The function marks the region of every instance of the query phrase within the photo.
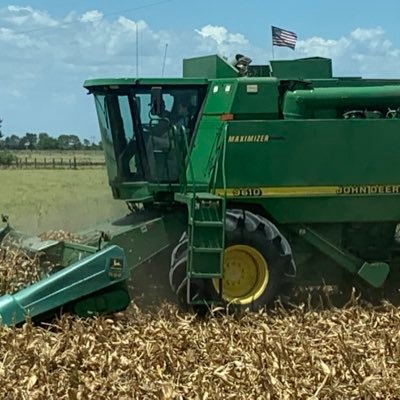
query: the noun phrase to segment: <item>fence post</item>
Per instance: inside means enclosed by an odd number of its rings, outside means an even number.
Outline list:
[[[29,158],[25,157],[25,163],[26,169],[28,166],[28,159]]]
[[[55,161],[55,159],[53,158],[52,162],[53,160],[53,169],[55,169],[55,164],[56,166]]]
[[[37,166],[37,160],[35,156],[34,161],[34,167],[36,170]]]
[[[47,164],[46,157],[44,157],[44,168],[46,169],[47,168]]]
[[[77,163],[76,156],[74,156],[74,169],[77,169]]]
[[[61,167],[63,167],[63,159],[61,156],[60,163]]]

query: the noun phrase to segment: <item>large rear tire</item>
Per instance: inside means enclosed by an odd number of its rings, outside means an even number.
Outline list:
[[[263,217],[244,210],[228,210],[226,216],[226,239],[224,255],[223,275],[222,279],[205,280],[191,284],[190,293],[197,293],[200,297],[210,300],[222,302],[225,306],[233,306],[237,309],[246,308],[256,310],[271,304],[277,295],[285,273],[295,274],[295,268],[289,243],[274,225]],[[177,297],[179,304],[187,308],[187,284],[186,267],[188,254],[187,247],[188,239],[185,233],[172,253],[169,279],[171,288]]]
[[[171,289],[175,295],[179,306],[184,310],[188,310],[190,307],[187,300],[188,282],[186,269],[188,258],[188,238],[186,233],[184,233],[181,238],[178,244],[174,249],[171,256],[171,261],[169,275],[169,281]],[[190,294],[191,298],[195,300],[203,296],[204,290],[204,282],[200,279],[195,281],[191,281]],[[203,313],[203,307],[199,305],[194,308],[198,313]]]
[[[169,275],[169,283],[172,291],[175,295],[178,303],[181,308],[187,308],[187,302],[186,298],[187,288],[187,281],[186,266],[188,258],[188,240],[187,235],[188,234],[184,233],[181,238],[178,244],[174,249],[171,256],[171,261]]]

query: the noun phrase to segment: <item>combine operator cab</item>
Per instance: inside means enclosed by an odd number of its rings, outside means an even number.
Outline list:
[[[110,183],[115,198],[133,201],[151,201],[157,197],[170,195],[184,184],[186,177],[186,158],[201,107],[205,97],[206,85],[181,82],[174,84],[162,83],[146,84],[136,81],[120,80],[116,82],[109,81],[100,85],[98,81],[85,82],[85,86],[94,95]]]

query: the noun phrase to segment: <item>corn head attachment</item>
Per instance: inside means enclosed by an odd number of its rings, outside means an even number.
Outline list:
[[[19,324],[28,317],[44,319],[46,315],[52,316],[60,310],[72,312],[82,317],[115,312],[126,308],[130,302],[127,284],[130,273],[130,267],[139,265],[168,245],[167,237],[163,234],[163,218],[158,218],[137,222],[134,214],[129,217],[112,223],[105,224],[97,228],[79,235],[81,243],[75,243],[53,240],[42,240],[37,237],[30,237],[12,229],[7,219],[2,219],[6,224],[0,232],[0,245],[3,251],[21,251],[35,259],[40,269],[41,280],[13,294],[6,294],[0,297],[0,313],[1,323],[7,325]],[[128,244],[135,243],[140,251],[130,251],[127,258],[122,248]],[[155,244],[147,239],[154,233],[160,239]]]

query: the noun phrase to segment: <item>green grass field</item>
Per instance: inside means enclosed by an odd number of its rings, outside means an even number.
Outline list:
[[[106,170],[101,168],[94,169],[70,170],[26,170],[4,169],[0,170],[0,213],[9,215],[12,226],[25,232],[37,234],[48,230],[59,229],[67,230],[72,232],[90,227],[103,221],[125,215],[127,209],[124,203],[113,199],[108,183]]]

